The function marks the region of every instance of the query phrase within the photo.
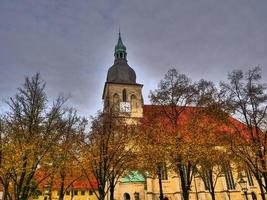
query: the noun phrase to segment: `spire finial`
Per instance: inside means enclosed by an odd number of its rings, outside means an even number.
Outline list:
[[[114,52],[115,59],[122,59],[126,60],[127,53],[126,52],[126,48],[123,43],[121,38],[121,34],[120,29],[119,27],[119,35],[117,45],[115,47],[115,54]]]
[[[119,27],[119,38],[117,39],[122,40],[121,37],[121,32]]]

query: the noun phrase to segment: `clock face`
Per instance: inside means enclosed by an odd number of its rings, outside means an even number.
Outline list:
[[[131,112],[131,106],[129,102],[120,102],[120,111],[123,112]]]

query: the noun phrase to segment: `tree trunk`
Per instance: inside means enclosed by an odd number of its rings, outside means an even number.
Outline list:
[[[210,192],[212,199],[212,200],[216,200],[215,191],[215,187],[213,179],[213,173],[211,172],[213,172],[211,168],[208,172],[209,174],[209,179],[210,185],[211,189],[210,187]]]
[[[3,200],[8,200],[8,184],[4,184],[3,187],[4,191],[3,189]]]
[[[101,184],[103,185],[99,185],[99,200],[106,200],[104,199],[105,197],[105,184]]]
[[[65,176],[63,175],[61,175],[61,182],[59,194],[59,200],[63,200],[64,198],[64,184]]]
[[[264,172],[262,174],[264,180],[264,184],[262,183],[262,187],[263,186],[265,191],[267,191],[267,181],[266,166],[266,153],[259,151],[258,154],[261,161],[261,165]],[[262,179],[261,181],[262,182]]]
[[[212,200],[216,200],[215,196],[215,192],[213,191],[211,194]]]
[[[261,196],[262,200],[266,200],[265,196],[265,192],[261,177],[260,178],[258,174],[256,177],[256,179],[260,188],[261,194]]]
[[[183,165],[179,163],[178,164],[178,169],[180,177],[180,178],[182,189],[183,200],[189,200],[189,191],[185,175],[183,168]]]
[[[163,194],[162,183],[161,174],[158,174],[159,187],[160,193],[159,199],[162,200],[163,200],[164,196]]]
[[[267,176],[266,172],[263,173],[264,183],[264,188],[266,192],[267,190]],[[265,169],[266,171],[266,166]]]
[[[73,186],[72,185],[71,192],[71,200],[73,200],[74,194]]]
[[[110,200],[114,200],[114,193],[115,187],[112,183],[112,185],[110,185]]]

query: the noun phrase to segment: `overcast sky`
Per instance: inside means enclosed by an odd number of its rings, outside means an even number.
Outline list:
[[[136,71],[138,83],[144,84],[143,93],[145,104],[149,104],[148,95],[150,90],[155,89],[159,81],[170,67],[175,67],[180,73],[184,73],[194,81],[204,78],[216,82],[226,79],[227,73],[235,69],[242,69],[246,70],[258,64],[262,69],[264,82],[267,82],[267,0],[105,0],[0,0],[0,113],[6,109],[3,101],[16,93],[16,89],[23,83],[26,76],[32,76],[38,71],[47,84],[46,90],[50,99],[60,95],[70,96],[69,104],[77,109],[80,115],[88,116],[95,114],[97,110],[102,109],[102,93],[108,68],[113,64],[114,59],[113,55],[118,36],[118,30],[120,26],[123,41],[127,48],[129,65]]]

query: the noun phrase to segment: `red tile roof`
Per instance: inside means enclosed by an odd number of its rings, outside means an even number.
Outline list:
[[[201,119],[196,122],[206,124],[210,126],[212,125],[214,129],[217,134],[222,134],[233,135],[237,133],[237,132],[249,139],[249,131],[246,125],[234,118],[225,114],[225,116],[221,118],[215,114],[211,112],[212,113],[206,112],[200,112],[206,109],[202,107],[194,107],[190,106],[186,107],[182,107],[176,106],[176,107],[157,105],[143,105],[143,114],[144,118],[142,120],[143,124],[148,124],[152,122],[155,123],[160,122],[167,130],[171,132],[172,126],[171,118],[167,116],[174,116],[176,112],[181,112],[178,118],[177,123],[178,128],[181,130],[181,134],[183,133],[182,128],[188,123],[195,117],[197,116]],[[223,112],[219,113],[223,115]]]
[[[66,187],[72,183],[72,186],[68,189],[76,189],[93,190],[97,190],[98,186],[97,181],[92,178],[91,179],[91,185],[88,180],[85,176],[81,176],[79,173],[79,175],[70,177],[71,176],[67,176],[64,182],[65,187]],[[52,180],[52,176],[47,174],[41,169],[40,169],[36,172],[35,177],[35,179],[37,183],[39,182],[41,183],[37,186],[41,189],[42,189],[46,186],[44,185],[50,184]],[[53,183],[52,185],[53,189],[57,189],[56,190],[60,188],[61,180],[57,177],[53,177]]]

